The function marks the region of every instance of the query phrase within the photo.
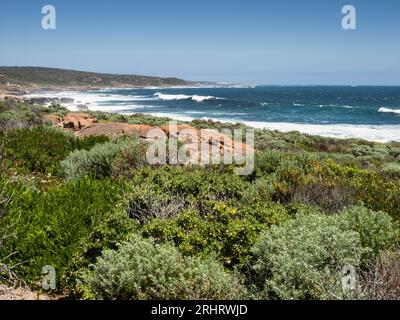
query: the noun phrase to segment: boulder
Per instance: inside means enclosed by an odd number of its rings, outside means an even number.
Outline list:
[[[77,131],[77,135],[81,137],[87,136],[98,135],[104,135],[112,137],[123,135],[131,135],[139,137],[146,137],[146,135],[153,127],[145,125],[134,125],[122,123],[117,123],[111,122],[109,123],[96,123]]]
[[[92,126],[95,122],[96,124],[98,120],[92,117],[88,114],[82,113],[69,113],[64,117],[63,122],[64,129],[65,128],[75,130],[75,131],[80,130],[84,128]]]
[[[164,125],[159,127],[171,138],[176,138],[179,134],[181,131],[189,129],[195,131],[197,131],[197,129],[189,125]]]
[[[54,126],[58,127],[62,127],[63,126],[63,122],[61,118],[53,114],[49,114],[51,115],[46,115],[44,118],[44,122],[49,123],[50,123]]]

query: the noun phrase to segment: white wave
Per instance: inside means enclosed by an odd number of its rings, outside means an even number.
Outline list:
[[[185,111],[184,114],[204,114],[204,112],[198,111]]]
[[[248,113],[238,112],[214,112],[210,115],[217,116],[215,115],[220,116],[233,116],[248,115]]]
[[[79,111],[79,106],[83,105],[87,106],[89,110],[98,111],[106,111],[115,112],[119,110],[123,110],[127,108],[134,108],[145,107],[134,104],[135,101],[150,101],[155,99],[151,96],[135,95],[122,95],[107,93],[100,91],[94,92],[67,91],[59,92],[41,92],[25,95],[24,98],[37,98],[60,99],[72,99],[72,102],[61,102],[62,105],[72,111]]]
[[[195,119],[199,119],[197,118],[180,114],[168,113],[163,113],[151,112],[147,114],[149,114],[156,117],[165,117],[170,118],[174,120],[190,122]],[[204,119],[203,117],[202,119]]]
[[[358,107],[348,105],[344,105],[332,104],[319,104],[321,105],[317,105],[317,107],[322,108],[334,107],[350,109],[356,108]]]
[[[378,112],[387,113],[391,113],[400,114],[400,109],[392,109],[383,107],[379,109]]]
[[[192,95],[179,94],[173,95],[175,94],[165,94],[158,92],[153,95],[155,96],[162,100],[170,101],[171,100],[186,100],[191,99],[197,102],[202,102],[208,100],[218,100],[223,98],[220,98],[212,96],[208,96]]]
[[[249,126],[262,129],[277,130],[283,132],[296,131],[312,135],[318,135],[328,137],[339,138],[343,139],[348,138],[354,138],[363,139],[371,141],[381,142],[400,141],[400,125],[358,125],[336,124],[303,124],[293,123],[271,122],[238,121]],[[228,119],[227,122],[231,122]],[[237,123],[237,120],[233,121]]]
[[[400,125],[357,125],[335,124],[307,124],[278,122],[266,122],[246,121],[238,119],[223,119],[211,117],[202,117],[201,119],[206,120],[219,121],[225,123],[242,123],[250,127],[261,129],[274,130],[285,132],[296,131],[307,134],[343,139],[354,138],[385,143],[385,142],[396,141],[400,142]],[[191,121],[198,118],[170,113],[149,113],[154,116],[167,117],[172,119],[184,121]]]

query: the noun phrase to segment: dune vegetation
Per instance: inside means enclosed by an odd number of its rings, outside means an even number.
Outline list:
[[[302,134],[263,130],[255,130],[255,168],[250,176],[237,176],[233,165],[216,165],[206,166],[150,165],[146,163],[143,142],[136,137],[121,137],[93,136],[80,138],[61,128],[54,128],[44,119],[48,114],[65,115],[68,111],[59,105],[44,107],[8,99],[0,102],[0,283],[9,286],[23,284],[34,290],[41,290],[42,266],[52,265],[57,273],[57,289],[51,293],[79,299],[400,299],[400,226],[400,143],[378,143],[352,139],[342,140]],[[113,121],[134,124],[163,125],[168,119],[139,114],[130,116],[87,111],[101,122]],[[244,125],[197,120],[189,124],[197,128],[240,128]],[[343,286],[343,268],[350,265],[356,272],[356,285],[347,291]]]

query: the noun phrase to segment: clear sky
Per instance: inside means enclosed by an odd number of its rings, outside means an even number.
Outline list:
[[[0,65],[17,65],[44,66],[113,73],[127,73],[164,76],[176,76],[191,80],[205,80],[262,84],[387,84],[400,85],[400,0],[394,0],[231,0],[151,0],[147,1],[125,0],[79,0],[0,0]],[[57,30],[46,31],[41,28],[42,7],[47,4],[55,5],[57,12]],[[357,8],[357,30],[343,30],[341,26],[341,9],[347,3]]]

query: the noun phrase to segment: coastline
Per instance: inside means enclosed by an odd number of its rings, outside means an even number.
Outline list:
[[[298,132],[311,135],[325,137],[341,139],[359,139],[374,142],[388,143],[392,141],[396,142],[400,142],[400,125],[335,124],[310,124],[286,122],[268,122],[250,121],[235,119],[212,117],[197,117],[183,113],[179,114],[172,113],[150,112],[135,112],[134,108],[131,112],[122,112],[110,106],[101,106],[97,103],[105,100],[112,95],[106,95],[102,97],[101,91],[107,92],[108,89],[117,90],[128,90],[133,88],[111,87],[113,88],[91,89],[88,91],[98,91],[98,95],[89,95],[87,90],[67,90],[70,88],[63,88],[63,90],[39,90],[21,97],[25,99],[54,99],[56,103],[60,103],[71,111],[79,111],[79,105],[86,105],[89,111],[97,111],[128,115],[138,113],[147,114],[156,117],[161,117],[190,123],[194,120],[210,120],[216,122],[237,124],[237,123],[257,129],[285,132]],[[156,87],[152,86],[150,87],[138,87],[132,89],[144,89],[189,88],[207,88],[196,86],[180,86]],[[131,97],[118,96],[118,99],[125,99],[128,101],[132,101]]]

